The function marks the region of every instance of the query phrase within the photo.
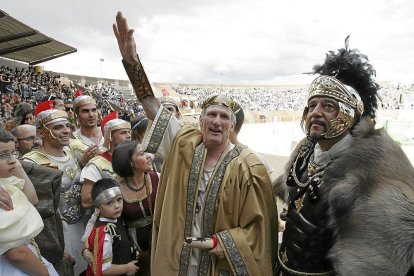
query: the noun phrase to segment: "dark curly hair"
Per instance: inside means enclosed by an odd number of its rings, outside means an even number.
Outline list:
[[[313,73],[323,75],[333,76],[344,84],[352,87],[358,92],[364,104],[364,112],[362,115],[368,115],[375,119],[375,112],[378,106],[377,103],[377,92],[380,88],[379,84],[375,81],[376,72],[373,67],[368,61],[368,57],[360,52],[356,49],[348,49],[349,39],[349,35],[345,40],[345,48],[339,49],[337,53],[333,51],[329,51],[326,56],[325,62],[321,65],[315,65],[313,68]]]

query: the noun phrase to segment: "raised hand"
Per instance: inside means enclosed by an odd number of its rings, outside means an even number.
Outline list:
[[[127,19],[123,16],[121,12],[118,12],[116,16],[116,22],[113,26],[113,30],[118,42],[119,48],[124,61],[132,65],[138,64],[139,62],[136,49],[136,46],[133,35],[134,30],[128,27]]]
[[[89,161],[91,159],[97,155],[98,153],[99,155],[99,145],[91,145],[85,150],[82,156],[81,156],[79,161],[81,166],[82,167],[86,166],[86,165]]]

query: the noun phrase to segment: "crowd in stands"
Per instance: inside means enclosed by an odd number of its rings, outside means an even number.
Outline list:
[[[40,74],[35,72],[33,66],[26,69],[12,68],[1,66],[0,69],[0,81],[1,103],[1,117],[7,119],[11,118],[13,115],[11,112],[19,103],[24,102],[30,103],[34,107],[49,95],[55,95],[59,97],[68,96],[64,95],[65,90],[59,86],[59,81],[60,75],[47,72]]]
[[[114,109],[120,112],[121,117],[128,120],[136,114],[140,114],[144,111],[135,97],[127,99],[123,96],[123,92],[112,83],[102,82],[95,84],[85,84],[68,82],[72,84],[63,83],[60,74],[48,72],[35,72],[34,67],[24,68],[10,68],[3,65],[0,69],[0,83],[1,101],[0,116],[2,126],[15,117],[19,104],[25,102],[31,105],[33,110],[42,101],[49,99],[73,100],[79,87],[96,98],[100,113],[104,116]],[[193,86],[174,86],[174,90],[181,95],[181,109],[197,109],[197,104],[213,94],[225,95],[238,101],[246,110],[255,111],[294,110],[302,110],[307,90],[305,86],[278,87],[264,86],[253,87]],[[414,108],[413,104],[407,104],[413,98],[414,84],[403,85],[387,83],[383,84],[379,92],[380,98],[379,107],[385,109],[393,109]]]
[[[225,95],[238,101],[246,109],[253,111],[293,110],[302,110],[304,106],[303,98],[306,99],[307,87],[294,88],[278,87],[197,87],[177,86],[173,88],[184,97],[194,98],[196,102],[201,102],[208,97],[215,94]],[[399,109],[403,108],[402,102],[404,97],[414,94],[414,84],[403,85],[401,84],[382,84],[379,93],[380,98],[379,107],[385,109]],[[411,105],[407,108],[414,108]]]
[[[299,110],[302,108],[303,104],[302,100],[306,94],[306,90],[303,88],[299,89],[285,88],[250,87],[243,88],[223,87],[178,87],[173,87],[179,94],[191,97],[196,97],[197,102],[201,102],[206,98],[214,94],[226,95],[226,96],[234,99],[247,109],[253,111],[287,110]]]
[[[104,116],[114,109],[120,112],[121,117],[128,119],[134,114],[142,113],[142,106],[134,99],[125,100],[120,91],[115,89],[114,84],[110,84],[102,82],[96,85],[85,84],[83,87],[81,83],[75,83],[69,81],[63,80],[59,73],[45,72],[35,72],[34,67],[22,68],[12,68],[2,65],[0,68],[0,95],[1,99],[0,112],[0,127],[9,124],[8,130],[21,123],[13,121],[20,115],[16,114],[23,105],[25,110],[29,109],[33,111],[40,102],[47,100],[52,99],[61,99],[64,101],[73,101],[79,88],[83,93],[90,94],[96,98],[101,115]]]
[[[414,109],[413,93],[414,91],[414,84],[402,84],[398,83],[394,84],[383,85],[379,91],[379,94],[381,98],[381,108],[389,110],[392,109]]]

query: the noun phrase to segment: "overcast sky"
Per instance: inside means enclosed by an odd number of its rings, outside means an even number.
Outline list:
[[[77,48],[77,52],[42,64],[46,70],[98,77],[102,74],[104,78],[126,79],[116,41],[113,35],[112,26],[117,11],[121,10],[128,19],[130,27],[134,29],[139,54],[151,81],[156,82],[233,84],[281,84],[310,82],[310,77],[301,73],[310,71],[313,65],[322,62],[327,51],[343,48],[346,35],[351,35],[350,48],[357,48],[368,56],[377,72],[377,81],[414,81],[414,0],[380,0],[376,1],[358,0],[339,1],[335,0],[318,1],[312,0],[186,0],[39,0],[35,1],[19,0],[0,0],[2,10],[20,21],[57,40]]]

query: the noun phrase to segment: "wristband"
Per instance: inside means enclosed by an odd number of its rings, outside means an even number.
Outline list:
[[[212,241],[213,239],[213,248],[212,248],[213,250],[216,246],[217,248],[218,243],[218,239],[216,235],[212,235],[214,236],[211,236]]]

